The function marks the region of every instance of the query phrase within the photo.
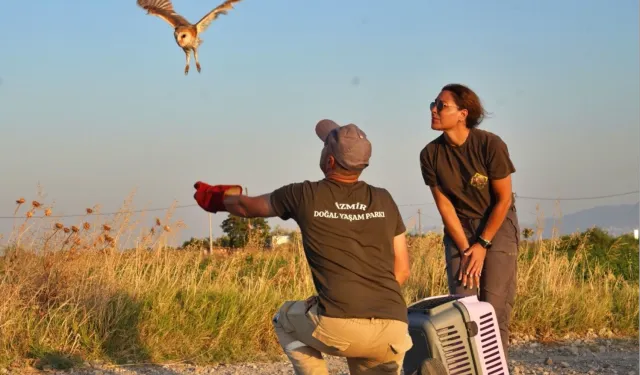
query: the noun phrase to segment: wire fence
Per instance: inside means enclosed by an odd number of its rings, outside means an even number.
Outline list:
[[[556,197],[558,198],[548,197],[522,196],[515,194],[515,198],[518,199],[544,201],[569,201],[592,200],[603,199],[626,196],[634,194],[639,194],[640,190],[596,196],[574,197]],[[89,214],[92,216],[108,216],[121,214],[163,211],[170,209],[180,209],[184,208],[197,207],[197,204],[189,204],[187,205],[179,205],[167,207],[145,209],[120,211],[101,213],[98,212]],[[41,218],[47,217],[52,218],[61,218],[82,217],[90,215],[84,212],[83,214],[56,215],[42,216],[38,216]],[[406,207],[427,205],[431,204],[435,204],[435,202],[423,202],[421,203],[410,203],[398,204],[399,207]],[[10,216],[0,216],[0,219],[14,219],[18,216],[12,215]],[[37,218],[35,215],[31,218]]]

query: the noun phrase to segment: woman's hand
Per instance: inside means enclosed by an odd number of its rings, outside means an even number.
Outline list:
[[[483,267],[485,256],[486,258],[486,249],[476,242],[463,253],[460,271],[458,277],[466,288],[468,283],[470,288],[474,288],[474,281],[476,286],[479,286],[479,282]]]

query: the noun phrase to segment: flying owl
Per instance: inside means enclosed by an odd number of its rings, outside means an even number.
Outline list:
[[[200,72],[201,68],[198,58],[198,48],[204,41],[199,37],[220,14],[227,14],[227,11],[233,9],[232,4],[242,0],[227,0],[208,13],[196,23],[192,24],[179,14],[174,11],[171,0],[137,0],[137,5],[146,10],[148,15],[154,15],[164,20],[174,28],[174,37],[178,45],[182,48],[186,56],[185,76],[189,73],[191,52],[193,53],[196,64],[197,71]]]

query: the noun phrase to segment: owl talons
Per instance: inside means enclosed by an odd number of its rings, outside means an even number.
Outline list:
[[[189,67],[190,69],[189,65],[186,65],[184,70],[184,74],[187,75],[188,75],[189,71]]]
[[[201,67],[199,63],[196,63],[196,67],[199,74],[201,71]]]

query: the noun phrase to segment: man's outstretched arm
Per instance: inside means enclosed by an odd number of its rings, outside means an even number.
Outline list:
[[[248,218],[261,217],[279,217],[285,220],[296,216],[297,209],[303,204],[303,184],[297,183],[285,185],[277,189],[270,193],[252,197],[242,194],[243,188],[239,185],[210,185],[200,181],[194,184],[195,191],[194,198],[200,207],[206,211],[214,213],[221,212],[228,212],[235,216]]]
[[[263,195],[253,197],[245,195],[228,195],[224,197],[224,205],[227,211],[232,215],[246,218],[265,217],[273,217],[277,216],[271,204],[271,192]]]

